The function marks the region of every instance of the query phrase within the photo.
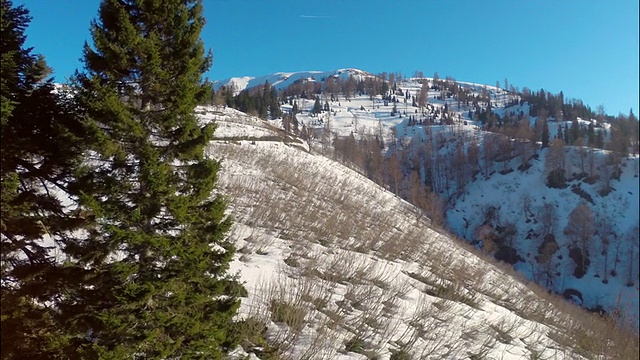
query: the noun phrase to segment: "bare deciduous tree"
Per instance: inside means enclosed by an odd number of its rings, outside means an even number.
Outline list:
[[[534,130],[530,126],[529,121],[530,120],[526,119],[519,122],[518,128],[516,132],[516,136],[518,139],[516,140],[515,147],[518,155],[521,161],[521,165],[523,168],[527,166],[530,158],[535,154],[536,145],[535,141],[536,137]]]
[[[585,174],[585,161],[587,157],[588,154],[588,150],[584,143],[584,139],[583,137],[579,137],[574,141],[574,145],[577,149],[580,161],[581,169],[581,174]]]
[[[600,255],[602,256],[603,264],[603,274],[604,272],[602,283],[608,283],[609,263],[609,249],[611,242],[615,240],[616,236],[615,231],[612,225],[611,219],[607,216],[601,213],[599,215],[597,224],[600,241]]]
[[[544,280],[548,288],[552,284],[556,277],[556,273],[555,269],[556,265],[554,259],[554,255],[559,249],[557,242],[551,241],[549,237],[546,237],[545,241],[541,245],[539,249],[539,255],[537,259],[540,265],[542,280]]]
[[[480,150],[478,142],[476,140],[472,140],[469,144],[467,151],[467,160],[472,172],[480,171],[479,170],[479,162]]]
[[[568,223],[564,230],[564,234],[568,236],[571,241],[573,247],[580,249],[582,255],[580,267],[584,270],[587,256],[587,252],[591,244],[590,243],[595,232],[595,213],[585,202],[580,202],[569,215]]]
[[[461,193],[469,180],[469,173],[468,168],[469,168],[464,150],[464,146],[462,142],[457,142],[455,155],[453,153],[453,160],[452,165],[454,172],[456,184],[456,190]]]
[[[614,176],[614,171],[618,164],[620,159],[617,154],[612,152],[601,157],[600,177],[602,184],[601,194],[604,195],[608,194],[611,190],[611,181]]]
[[[538,219],[540,223],[540,230],[544,238],[548,235],[553,233],[557,219],[555,207],[550,203],[547,202],[542,205],[538,212]]]
[[[525,219],[529,217],[535,217],[531,209],[532,201],[533,201],[530,194],[526,193],[525,193],[522,198],[523,202],[523,208]]]
[[[626,286],[634,286],[634,279],[638,279],[639,260],[638,256],[639,244],[639,229],[637,225],[628,230],[625,236],[625,240],[627,255],[627,279]]]
[[[483,137],[483,148],[484,152],[483,153],[484,169],[485,177],[488,178],[490,174],[494,159],[496,150],[493,140],[493,134],[486,134]]]
[[[568,223],[564,230],[564,232],[572,242],[572,246],[586,249],[595,231],[595,218],[593,210],[585,203],[581,201],[569,215]]]
[[[490,254],[494,253],[498,250],[497,241],[497,237],[493,230],[492,226],[485,224],[480,226],[476,229],[475,234],[476,239],[482,240],[483,245],[482,249],[484,253]]]
[[[424,211],[427,207],[427,192],[418,171],[414,170],[409,176],[410,189],[409,190],[409,197],[410,201],[415,207],[417,215],[417,221],[421,218],[424,213]]]
[[[589,177],[592,178],[595,176],[596,162],[595,154],[595,150],[590,144],[588,148],[588,159],[589,173]]]
[[[350,76],[348,80],[345,83],[343,91],[345,98],[345,100],[350,100],[354,95],[357,88],[357,83],[354,77]]]
[[[331,122],[330,117],[329,115],[326,119],[324,126],[322,130],[322,150],[323,154],[326,154],[331,146],[332,137],[331,136],[332,132],[331,131]]]
[[[398,195],[400,182],[401,182],[404,176],[401,164],[398,158],[395,153],[389,157],[388,162],[388,167],[389,177],[393,185],[395,195]]]
[[[559,184],[564,183],[565,159],[565,142],[561,139],[557,138],[552,141],[547,153],[545,161],[545,165],[547,174],[553,174],[552,179],[555,184]]]

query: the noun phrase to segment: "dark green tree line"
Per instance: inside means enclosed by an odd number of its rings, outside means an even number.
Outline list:
[[[278,92],[276,88],[270,85],[268,81],[265,81],[265,84],[254,88],[244,90],[235,95],[228,89],[221,89],[224,95],[226,105],[248,114],[252,114],[261,118],[266,119],[270,118],[274,119],[282,117],[282,113],[278,97]]]

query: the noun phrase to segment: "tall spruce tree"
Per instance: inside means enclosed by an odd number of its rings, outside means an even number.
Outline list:
[[[64,335],[61,314],[57,306],[68,272],[64,264],[64,241],[83,222],[82,218],[70,211],[68,190],[73,182],[74,165],[82,152],[82,126],[73,112],[68,98],[54,91],[53,79],[47,79],[50,71],[41,55],[33,54],[31,49],[24,46],[26,38],[25,31],[31,19],[25,6],[14,6],[11,1],[2,0],[1,5],[1,132],[1,198],[0,238],[1,242],[1,293],[2,301],[1,358],[6,359],[26,358],[33,359],[65,358],[60,351],[70,338]]]
[[[219,162],[204,155],[204,149],[212,137],[214,124],[200,125],[194,113],[195,106],[206,97],[210,85],[202,82],[202,75],[211,65],[211,54],[206,55],[199,36],[204,23],[201,0],[102,0],[97,17],[91,24],[93,46],[85,44],[84,57],[85,71],[77,74],[78,95],[91,135],[91,157],[81,175],[80,200],[84,211],[94,218],[85,238],[77,241],[69,250],[81,267],[90,273],[74,291],[64,310],[76,314],[72,319],[77,334],[85,334],[78,348],[80,357],[94,359],[157,358],[220,359],[239,302],[238,296],[243,287],[227,271],[235,249],[226,236],[232,221],[225,215],[226,204],[223,197],[212,194],[216,186]]]
[[[539,120],[543,122],[542,126],[541,143],[542,143],[541,147],[544,148],[548,147],[550,142],[550,133],[548,125],[546,119]]]

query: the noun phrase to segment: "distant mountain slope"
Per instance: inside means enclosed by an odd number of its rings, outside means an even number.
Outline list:
[[[243,348],[234,352],[235,359],[243,359],[249,351],[265,359],[276,354],[280,359],[319,359],[492,358],[511,359],[534,358],[569,358],[576,359],[609,356],[624,358],[637,351],[637,339],[621,334],[609,323],[554,298],[535,285],[530,288],[514,279],[508,272],[479,257],[446,235],[430,227],[429,219],[419,216],[414,207],[352,170],[321,155],[309,152],[302,142],[273,129],[273,123],[256,119],[230,109],[216,108],[198,108],[202,122],[215,121],[219,130],[207,153],[223,160],[220,176],[221,189],[230,199],[230,213],[237,219],[231,234],[239,247],[232,267],[246,283],[248,294],[243,300],[239,318],[245,319],[243,327],[263,331],[263,338],[244,339]]]
[[[270,75],[253,77],[249,76],[237,77],[216,81],[214,81],[214,89],[218,90],[221,86],[232,87],[236,93],[256,86],[262,85],[267,81],[278,90],[283,89],[299,80],[318,81],[323,81],[327,78],[332,76],[346,80],[353,75],[358,81],[363,79],[367,76],[372,76],[361,70],[349,68],[332,71],[311,71],[289,72],[278,72]]]

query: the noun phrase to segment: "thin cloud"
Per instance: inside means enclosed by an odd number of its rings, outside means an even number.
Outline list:
[[[332,18],[335,16],[319,15],[300,15],[300,18],[312,18],[319,19],[328,18]]]

